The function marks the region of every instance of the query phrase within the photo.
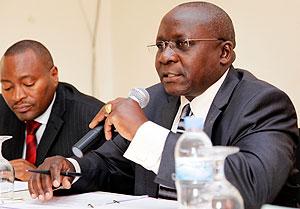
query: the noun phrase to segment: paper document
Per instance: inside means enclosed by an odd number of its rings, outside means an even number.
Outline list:
[[[266,204],[262,206],[261,209],[292,209],[289,207],[277,206],[275,205]]]
[[[14,192],[21,191],[29,190],[28,189],[28,182],[16,181],[14,181]]]
[[[34,209],[38,208],[45,209],[51,208],[60,209],[70,208],[75,209],[84,209],[99,208],[103,209],[110,208],[110,209],[114,208],[147,209],[177,209],[178,205],[176,201],[164,200],[159,200],[145,196],[135,196],[118,194],[101,192],[95,192],[91,193],[86,193],[77,195],[65,196],[54,197],[52,200],[43,202],[38,200],[26,200],[20,203],[11,203],[0,205],[0,209],[21,209],[27,208]]]

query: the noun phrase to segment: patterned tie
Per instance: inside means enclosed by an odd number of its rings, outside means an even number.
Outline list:
[[[191,111],[190,104],[189,103],[187,104],[183,107],[180,117],[180,118],[177,129],[177,133],[184,133],[185,131],[184,122],[184,118],[191,115],[192,112]]]
[[[27,121],[26,124],[26,160],[33,164],[35,164],[36,160],[36,151],[37,143],[36,136],[35,134],[38,129],[39,128],[41,124],[37,122],[32,120],[33,121]]]
[[[173,188],[167,187],[163,185],[159,185],[158,196],[158,198],[174,200],[178,199],[177,198],[177,194],[175,189]],[[191,115],[192,114],[190,106],[190,104],[188,103],[182,108],[182,112],[181,113],[180,118],[177,129],[177,133],[183,133],[185,132],[184,123],[184,118]]]

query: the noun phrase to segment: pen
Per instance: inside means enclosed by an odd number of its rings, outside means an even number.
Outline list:
[[[140,195],[142,196],[130,197],[132,198],[117,200],[113,199],[112,202],[109,202],[104,205],[107,205],[112,204],[125,202],[129,201],[133,201],[142,199],[150,197],[147,195]]]
[[[61,170],[60,175],[64,176],[73,177],[79,176],[77,177],[81,176],[81,173],[72,172],[66,171],[62,171]],[[48,170],[33,170],[29,169],[25,171],[28,171],[26,172],[38,173],[42,174],[51,175],[50,171]]]

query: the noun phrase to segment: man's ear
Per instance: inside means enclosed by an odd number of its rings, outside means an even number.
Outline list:
[[[55,83],[58,83],[58,70],[56,66],[53,66],[50,70],[50,74],[52,78]]]
[[[235,59],[235,53],[233,49],[234,49],[233,43],[230,41],[224,41],[221,45],[221,49],[222,49],[220,57],[220,62],[223,66],[224,65],[232,64]]]

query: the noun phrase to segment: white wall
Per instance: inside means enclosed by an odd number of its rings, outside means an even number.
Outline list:
[[[91,35],[89,31],[93,29],[97,0],[0,0],[0,23],[1,31],[0,54],[4,53],[5,49],[13,43],[21,39],[30,38],[41,41],[49,48],[53,55],[56,64],[60,70],[60,80],[72,83],[85,93],[92,94],[105,101],[112,99],[118,96],[126,96],[129,89],[137,86],[146,87],[159,81],[154,66],[154,55],[147,51],[146,45],[154,42],[160,19],[169,10],[179,3],[186,1],[177,0],[101,0],[96,50],[96,74],[92,76],[92,62]],[[235,0],[211,0],[229,13],[235,25],[237,42],[237,57],[234,66],[247,69],[260,78],[269,82],[280,88],[289,94],[300,116],[300,98],[299,94],[300,86],[297,81],[300,77],[300,62],[298,61],[300,54],[299,40],[300,34],[300,15],[298,11],[300,4],[300,0],[289,0],[285,1],[273,0],[262,1],[258,0],[247,1]],[[92,88],[92,80],[96,86]]]
[[[230,0],[211,0],[210,2],[215,3],[223,8],[232,18],[235,26],[237,43],[236,51],[237,58],[233,66],[249,70],[258,77],[271,83],[286,92],[291,98],[296,108],[299,116],[300,114],[300,86],[298,83],[300,76],[300,62],[298,61],[300,54],[300,45],[298,40],[300,36],[300,14],[298,11],[300,4],[300,0],[274,1],[266,1],[254,0],[250,1]],[[176,5],[182,2],[187,2],[180,0],[108,0],[102,0],[110,3],[111,11],[110,22],[113,65],[99,67],[106,70],[111,69],[113,75],[114,89],[112,94],[107,95],[104,90],[99,96],[105,98],[112,98],[119,95],[126,95],[129,88],[137,86],[147,86],[159,81],[154,68],[153,57],[147,52],[146,45],[155,41],[155,37],[160,20],[164,14]],[[105,86],[100,87],[105,89]]]
[[[91,40],[87,24],[88,20],[91,26],[95,12],[94,6],[97,0],[82,1],[83,5],[77,0],[0,0],[0,25],[1,31],[0,52],[1,56],[9,46],[18,41],[24,39],[34,39],[40,41],[49,49],[53,56],[55,64],[59,67],[60,80],[71,82],[81,90],[86,93],[92,93],[91,80]],[[81,6],[87,13],[87,21],[84,18],[84,14],[81,9]]]

